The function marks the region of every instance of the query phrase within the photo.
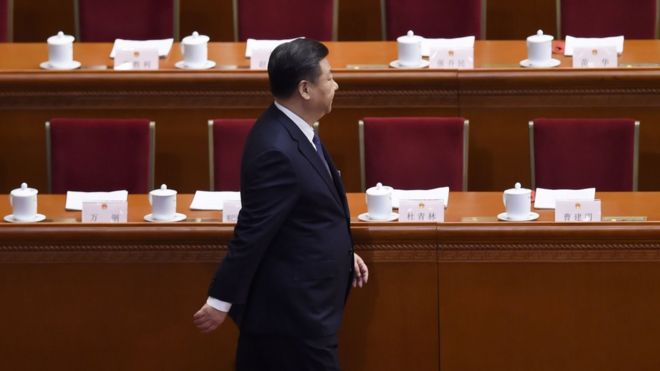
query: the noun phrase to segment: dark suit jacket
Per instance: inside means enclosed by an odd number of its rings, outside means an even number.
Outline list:
[[[220,265],[209,290],[209,296],[232,303],[230,314],[242,330],[252,333],[279,334],[306,337],[318,337],[336,334],[341,322],[343,309],[352,278],[353,246],[350,231],[350,218],[344,189],[337,171],[328,154],[325,154],[332,176],[328,172],[312,145],[299,128],[273,104],[256,122],[246,141],[241,168],[241,194],[242,206],[228,254]]]

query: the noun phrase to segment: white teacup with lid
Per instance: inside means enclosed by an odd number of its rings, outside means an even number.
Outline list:
[[[201,35],[195,30],[192,35],[184,37],[181,43],[181,51],[183,55],[182,68],[199,69],[206,68],[210,68],[209,63],[214,63],[208,60],[208,47],[209,37],[205,35]]]
[[[504,205],[506,209],[506,218],[509,220],[529,220],[531,213],[531,189],[522,188],[520,183],[516,182],[514,187],[504,191],[503,198]]]
[[[527,62],[530,67],[548,67],[552,65],[555,60],[552,59],[552,44],[553,36],[551,35],[544,34],[542,30],[538,30],[536,34],[527,37],[527,47],[528,57]]]
[[[414,34],[411,29],[406,35],[398,37],[397,40],[398,60],[397,62],[400,67],[419,67],[423,65],[422,56],[422,45],[423,37]]]
[[[392,197],[393,189],[389,186],[383,186],[381,183],[377,183],[377,185],[366,190],[366,198],[368,209],[368,217],[372,220],[386,220],[390,219],[392,212]]]
[[[29,188],[26,183],[22,183],[20,188],[16,188],[10,192],[10,203],[12,207],[12,215],[13,221],[19,221],[24,222],[33,221],[37,221],[38,217],[37,210],[37,198],[38,190],[34,188]]]
[[[67,35],[60,31],[55,35],[47,38],[48,50],[48,55],[49,59],[47,63],[51,68],[60,69],[66,69],[78,67],[80,65],[73,60],[73,44],[75,37],[71,35]]]
[[[155,221],[171,221],[176,219],[176,201],[177,191],[172,189],[168,189],[166,185],[162,183],[160,189],[156,189],[149,192],[149,201],[152,206],[152,211],[151,218]]]

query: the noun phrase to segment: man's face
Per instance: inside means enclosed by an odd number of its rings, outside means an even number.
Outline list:
[[[327,114],[331,111],[334,94],[338,88],[338,84],[333,79],[329,62],[325,58],[319,62],[321,73],[315,82],[309,84],[310,103],[313,108],[321,117]]]

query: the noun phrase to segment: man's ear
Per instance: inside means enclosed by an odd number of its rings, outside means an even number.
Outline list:
[[[310,89],[309,82],[305,80],[301,80],[298,85],[298,92],[301,97],[305,100],[309,100],[311,97],[309,89]]]

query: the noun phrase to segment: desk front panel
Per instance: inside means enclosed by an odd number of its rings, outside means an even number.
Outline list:
[[[438,225],[438,282],[440,331],[440,370],[457,370],[651,370],[660,367],[660,360],[655,349],[655,340],[660,332],[660,322],[656,315],[660,309],[660,292],[656,284],[660,276],[659,193],[597,193],[603,204],[603,216],[647,216],[647,223],[632,222],[576,224],[553,223],[555,213],[551,210],[534,210],[540,213],[539,221],[523,223],[463,223]],[[451,194],[447,215],[451,221],[468,216],[486,216],[498,210],[502,202],[499,193]]]
[[[232,370],[238,329],[230,322],[211,335],[200,335],[192,324],[192,315],[205,300],[207,287],[233,233],[233,226],[219,223],[219,212],[188,210],[192,195],[179,195],[176,210],[189,216],[187,222],[154,224],[144,222],[142,217],[150,211],[146,195],[129,195],[129,224],[80,224],[80,212],[64,211],[64,196],[43,194],[39,199],[39,212],[47,214],[47,222],[29,225],[0,223],[0,295],[4,299],[0,315],[3,320],[3,335],[0,339],[0,355],[6,368],[16,370],[69,369],[121,370],[185,370]],[[434,225],[411,225],[392,229],[390,225],[373,225],[362,223],[353,228],[357,251],[364,256],[372,272],[368,288],[353,290],[346,311],[345,324],[340,335],[342,364],[349,370],[404,369],[412,365],[425,370],[438,370],[438,331],[436,229]],[[364,207],[362,194],[350,196],[356,210]],[[10,214],[9,202],[0,202],[0,215]]]
[[[541,210],[539,221],[518,223],[495,222],[494,216],[502,210],[501,193],[451,193],[445,224],[362,223],[355,217],[366,210],[363,194],[349,194],[356,251],[369,263],[371,275],[368,287],[351,292],[340,342],[341,360],[345,370],[398,370],[415,368],[422,370],[586,370],[655,369],[660,365],[654,345],[660,328],[660,291],[655,283],[660,279],[660,193],[599,193],[604,215],[647,216],[647,222],[555,224],[551,210]],[[191,324],[192,313],[202,304],[210,277],[226,252],[233,226],[218,223],[218,212],[187,210],[192,195],[179,195],[177,211],[188,215],[188,222],[152,224],[141,221],[149,211],[146,195],[130,195],[129,224],[79,224],[79,212],[64,212],[64,196],[41,195],[38,208],[50,221],[32,225],[0,223],[0,292],[2,296],[0,352],[5,368],[19,370],[64,369],[133,370],[232,369],[237,333],[233,323],[208,336],[199,335]],[[0,215],[10,213],[8,202],[0,202]]]

